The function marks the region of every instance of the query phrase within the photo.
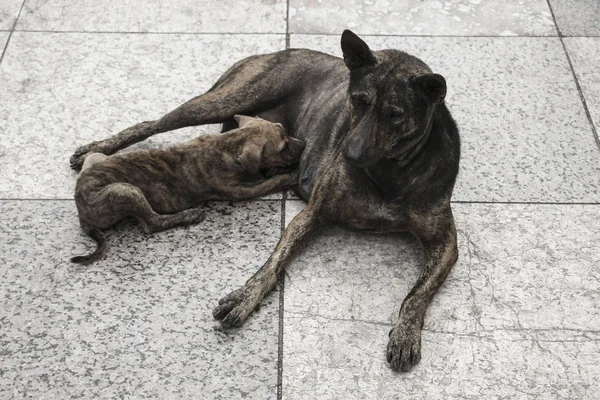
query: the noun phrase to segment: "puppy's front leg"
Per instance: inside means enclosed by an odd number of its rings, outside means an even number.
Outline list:
[[[390,332],[387,350],[387,359],[392,369],[406,372],[419,362],[421,357],[421,332],[426,311],[435,294],[446,278],[458,256],[455,225],[448,205],[447,213],[440,217],[426,216],[422,218],[428,221],[428,226],[421,226],[414,230],[424,246],[425,266],[415,285],[402,303],[397,323]]]
[[[252,198],[268,194],[277,191],[288,189],[297,184],[299,178],[298,175],[298,170],[290,173],[275,175],[257,184],[250,186],[246,186],[238,185],[220,188],[220,191],[230,199],[235,200],[240,200]]]
[[[316,209],[309,204],[305,209],[296,216],[285,230],[275,250],[267,261],[246,283],[243,287],[232,292],[220,300],[218,305],[213,312],[214,318],[222,322],[223,327],[228,328],[240,326],[265,296],[274,288],[278,276],[283,270],[294,253],[303,247],[309,237],[321,224],[321,219],[317,215]]]

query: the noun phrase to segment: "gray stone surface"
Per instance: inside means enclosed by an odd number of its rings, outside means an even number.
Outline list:
[[[2,0],[0,3],[0,30],[11,30],[14,25],[20,9],[22,4],[23,4],[23,0]]]
[[[209,207],[207,219],[198,225],[147,236],[133,223],[125,223],[108,231],[108,251],[105,258],[86,268],[69,262],[69,257],[90,251],[94,243],[79,230],[74,202],[70,201],[0,201],[0,274],[2,278],[0,285],[0,398],[182,398],[241,398],[276,399],[278,320],[278,296],[275,292],[263,302],[262,308],[249,319],[244,328],[226,333],[218,330],[210,312],[221,296],[238,287],[267,257],[280,237],[280,202],[216,203]]]
[[[469,0],[443,1],[377,0],[371,1],[349,0],[290,0],[290,31],[294,33],[340,33],[347,28],[366,34],[421,35],[448,36],[478,36],[485,35],[504,36],[557,35],[547,1],[541,0]]]
[[[223,333],[210,314],[220,297],[241,285],[266,260],[280,238],[281,201],[210,204],[206,222],[145,237],[137,225],[128,221],[110,230],[107,257],[90,267],[73,266],[68,258],[92,250],[94,243],[80,232],[74,204],[71,200],[76,174],[69,169],[68,158],[78,145],[107,137],[135,123],[156,118],[209,88],[223,71],[245,56],[285,49],[287,3],[282,0],[120,2],[116,0],[27,0],[0,66],[0,372],[0,399],[43,398],[137,398],[276,399],[279,371],[283,375],[282,399],[595,399],[600,391],[600,344],[599,205],[509,204],[513,202],[600,203],[600,156],[546,0],[369,1],[289,0],[291,47],[308,47],[340,55],[339,34],[347,27],[367,36],[371,48],[400,48],[420,57],[448,79],[447,102],[462,131],[463,158],[453,200],[467,203],[453,205],[459,236],[460,258],[428,311],[423,334],[422,362],[406,375],[392,372],[385,361],[386,340],[401,303],[419,275],[423,256],[417,242],[408,235],[370,235],[328,227],[295,259],[286,277],[283,344],[278,342],[279,292],[272,293],[241,329]],[[596,129],[600,122],[599,38],[568,37],[564,40]],[[561,33],[567,36],[600,36],[596,0],[549,0]],[[211,126],[158,135],[132,150],[166,146],[220,127]],[[0,49],[4,47],[23,1],[0,0]],[[288,222],[304,203],[287,200],[285,218]],[[470,204],[501,201],[508,204]]]
[[[0,55],[2,54],[5,49],[6,44],[9,36],[9,32],[0,32]]]
[[[600,63],[600,38],[596,37],[591,37],[585,38],[582,37],[578,38],[563,38],[572,62],[588,108],[597,131],[600,131],[600,71],[599,67]]]
[[[233,33],[237,32],[258,33],[286,33],[286,0],[205,0],[196,2],[183,0],[154,0],[137,2],[113,0],[98,1],[94,0],[28,0],[25,5],[17,29],[61,31],[98,31],[121,32],[208,32]]]
[[[175,107],[207,90],[226,69],[239,59],[252,54],[278,50],[285,47],[284,35],[154,35],[63,33],[39,33],[15,32],[0,67],[0,81],[4,83],[0,100],[0,120],[7,122],[0,125],[0,168],[4,177],[0,182],[0,198],[72,198],[76,174],[70,170],[68,160],[73,151],[80,145],[107,137],[135,123],[158,118]],[[148,148],[176,143],[203,132],[220,130],[218,126],[190,128],[157,136],[130,149]]]
[[[561,43],[558,38],[434,38],[368,37],[367,41],[372,49],[396,48],[416,55],[429,64],[433,70],[445,76],[448,84],[446,101],[461,131],[462,148],[461,167],[453,199],[461,201],[580,202],[598,202],[600,198],[600,156]],[[338,36],[292,35],[291,42],[292,47],[309,47],[341,56]]]
[[[332,228],[325,230],[291,265],[285,287],[284,369],[283,384],[286,399],[319,399],[470,398],[566,398],[593,399],[600,389],[600,331],[600,312],[596,306],[600,300],[600,255],[595,249],[600,237],[600,206],[514,205],[455,204],[453,208],[459,233],[459,259],[431,306],[425,320],[421,363],[409,374],[392,373],[385,360],[387,334],[395,319],[402,301],[417,278],[422,261],[421,251],[416,241],[407,236],[376,236]],[[304,206],[299,200],[286,203],[286,222]]]
[[[553,12],[559,29],[562,34],[566,36],[600,36],[600,2],[597,0],[549,0]]]

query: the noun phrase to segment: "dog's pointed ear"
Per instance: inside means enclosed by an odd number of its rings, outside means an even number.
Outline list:
[[[242,153],[238,156],[238,160],[243,168],[248,172],[254,174],[258,172],[260,168],[262,155],[262,147],[258,145],[254,144],[249,144],[243,147]]]
[[[438,74],[427,74],[415,78],[415,82],[417,86],[428,100],[433,104],[437,104],[442,103],[446,95],[447,88],[446,87],[446,82],[443,76]]]
[[[375,57],[366,43],[350,30],[344,30],[341,37],[341,47],[345,64],[351,70],[357,69],[362,67],[374,65],[376,61]]]
[[[240,128],[242,128],[246,126],[255,121],[255,119],[256,118],[242,115],[235,115],[234,118]]]

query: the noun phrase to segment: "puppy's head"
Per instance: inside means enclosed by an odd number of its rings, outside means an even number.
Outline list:
[[[278,123],[273,123],[260,118],[236,115],[235,119],[242,131],[240,137],[243,142],[242,150],[238,157],[238,161],[246,171],[253,173],[279,167],[290,167],[298,164],[302,152],[305,146],[304,142],[287,135],[282,125]]]

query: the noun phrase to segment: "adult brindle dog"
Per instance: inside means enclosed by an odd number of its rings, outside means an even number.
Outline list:
[[[270,258],[243,286],[221,299],[213,314],[226,327],[240,326],[276,284],[278,277],[294,253],[325,224],[337,223],[353,228],[381,233],[409,231],[419,239],[424,248],[424,268],[414,287],[403,301],[395,327],[390,332],[386,358],[394,370],[408,371],[419,362],[421,355],[421,331],[427,307],[458,257],[455,226],[450,201],[459,166],[460,147],[458,130],[444,102],[446,83],[442,76],[434,73],[418,58],[397,50],[371,51],[366,43],[347,29],[342,35],[341,42],[344,59],[305,49],[291,49],[271,54],[252,56],[237,63],[228,70],[208,92],[189,101],[156,121],[139,123],[106,140],[89,144],[78,149],[71,159],[72,168],[78,168],[88,152],[111,153],[156,134],[188,126],[222,122],[224,131],[234,128],[234,114],[252,115],[283,124],[289,134],[304,141],[307,145],[300,162],[300,180],[295,191],[309,204],[290,223]]]

